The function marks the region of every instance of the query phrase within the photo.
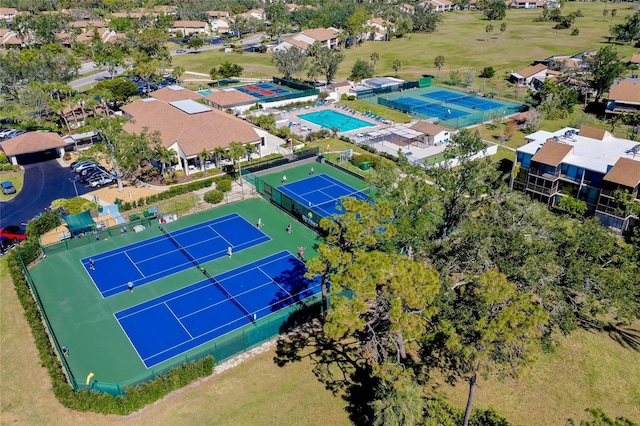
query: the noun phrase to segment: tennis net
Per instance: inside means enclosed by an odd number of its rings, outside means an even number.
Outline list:
[[[228,292],[215,278],[211,276],[205,268],[201,266],[197,260],[168,232],[161,226],[159,228],[165,235],[198,269],[218,288],[222,291],[224,295],[236,305],[248,318],[252,322],[254,322],[254,316],[241,304],[237,301],[235,297]]]
[[[316,204],[309,203],[307,207],[311,209],[318,208],[322,209],[322,206],[325,206],[339,202],[342,198],[347,197],[351,197],[355,198],[359,200],[364,200],[369,198],[370,188],[363,188],[365,189],[355,191],[348,193],[346,193],[330,200],[324,201],[320,203]]]

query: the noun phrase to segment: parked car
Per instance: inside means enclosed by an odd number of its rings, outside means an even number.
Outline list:
[[[98,174],[98,175],[90,179],[88,182],[89,185],[94,188],[113,183],[113,178],[110,176],[106,174]]]
[[[10,129],[10,128],[8,129],[4,129],[0,131],[0,138],[4,138],[10,133],[15,131],[15,129]]]
[[[84,170],[89,168],[93,168],[99,166],[99,163],[95,162],[90,162],[83,164],[75,168],[74,170],[76,173],[80,173]]]
[[[95,160],[91,158],[88,158],[86,159],[75,161],[70,164],[70,168],[74,169],[76,167],[83,163],[88,162],[88,161],[95,162]]]
[[[94,168],[96,169],[85,170],[86,172],[81,176],[80,180],[85,183],[95,176],[101,174],[107,174],[106,170],[102,168]]]
[[[26,231],[19,226],[15,225],[11,225],[4,228],[0,228],[0,237],[4,237],[16,241],[21,241],[26,239],[27,237]]]
[[[84,161],[80,161],[71,165],[71,169],[74,171],[76,171],[81,167],[92,164],[99,164],[94,160],[82,160]]]
[[[186,50],[182,49],[178,49],[177,51],[176,49],[176,54],[182,54],[187,52]]]
[[[6,181],[1,183],[0,182],[0,186],[3,194],[7,195],[16,193],[16,189],[13,184],[12,182]]]

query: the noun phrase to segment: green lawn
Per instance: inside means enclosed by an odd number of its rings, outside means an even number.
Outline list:
[[[569,417],[579,421],[587,417],[583,411],[587,408],[601,408],[612,417],[623,416],[635,421],[640,421],[640,353],[620,346],[605,333],[593,333],[580,330],[558,340],[560,344],[555,353],[542,354],[537,361],[521,373],[519,378],[504,381],[479,379],[474,406],[486,408],[492,407],[514,424],[541,425],[563,425]],[[455,405],[461,408],[465,407],[468,388],[463,382],[454,388],[445,386],[441,389]]]
[[[18,171],[16,172],[12,171],[8,171],[6,172],[0,172],[0,182],[4,182],[7,181],[12,182],[16,190],[16,194],[5,195],[0,190],[0,201],[7,201],[12,199],[16,197],[20,192],[23,186],[24,178],[24,171]]]
[[[554,22],[532,22],[541,12],[537,10],[508,10],[506,19],[507,29],[502,35],[499,30],[500,22],[492,22],[495,29],[488,39],[485,30],[488,23],[478,11],[463,11],[443,14],[443,20],[432,34],[417,33],[401,39],[394,39],[388,42],[366,42],[362,45],[345,50],[345,59],[339,69],[336,79],[347,78],[355,61],[359,59],[369,60],[371,53],[375,51],[381,56],[375,71],[375,75],[395,75],[391,65],[396,58],[403,64],[397,76],[407,79],[416,79],[425,74],[439,75],[440,79],[447,79],[451,70],[474,69],[477,73],[486,66],[492,66],[498,72],[491,80],[476,79],[473,87],[483,90],[495,90],[516,95],[503,78],[511,72],[527,66],[535,59],[543,59],[555,54],[574,54],[586,50],[598,49],[606,44],[609,28],[612,24],[610,16],[603,21],[602,11],[605,6],[599,2],[566,2],[562,10],[563,15],[579,10],[585,15],[575,20],[574,27],[580,30],[579,36],[570,36],[572,30],[553,30]],[[227,61],[244,66],[244,77],[268,77],[279,74],[270,62],[271,54],[247,53],[224,53],[218,49],[191,54],[184,54],[173,57],[173,66],[181,65],[188,71],[207,73],[211,67]],[[634,12],[630,3],[616,3],[617,15],[613,20],[613,24],[623,22],[624,18]],[[628,58],[636,51],[631,45],[621,45],[616,47],[624,57]],[[437,55],[444,55],[446,63],[439,73],[433,62]],[[525,93],[519,93],[521,99]]]

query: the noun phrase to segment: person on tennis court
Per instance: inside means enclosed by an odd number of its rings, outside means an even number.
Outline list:
[[[120,230],[120,234],[123,235],[127,232],[127,231],[126,227],[123,226]]]
[[[64,345],[61,349],[62,353],[64,357],[68,357],[69,353],[69,351],[67,347],[65,346]]]
[[[283,184],[285,184],[287,179],[286,176],[287,175],[283,175],[281,182]]]
[[[293,232],[292,231],[292,225],[290,224],[289,223],[286,229],[286,232],[289,233]]]
[[[257,228],[261,228],[263,225],[262,218],[259,218],[257,222]]]
[[[300,260],[304,260],[304,257],[305,247],[301,247],[303,246],[299,247],[298,248],[298,256]]]
[[[231,257],[232,255],[232,247],[230,246],[228,246],[226,253],[228,257]]]
[[[311,167],[309,174],[312,175],[314,175],[315,172],[314,167]]]
[[[95,270],[95,266],[94,261],[91,257],[89,260],[89,266],[91,270]]]
[[[134,291],[134,285],[132,281],[129,281],[127,285],[129,291],[132,292]]]

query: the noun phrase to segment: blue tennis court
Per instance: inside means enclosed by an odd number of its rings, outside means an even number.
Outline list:
[[[421,97],[429,98],[470,108],[485,111],[496,109],[502,107],[503,105],[499,103],[486,100],[474,95],[466,95],[443,90],[422,94]]]
[[[244,266],[212,277],[124,310],[114,314],[147,369],[254,321],[318,293],[320,289],[320,278],[310,280],[304,277],[306,270],[304,263],[286,250]]]
[[[331,216],[334,214],[342,214],[340,198],[347,196],[351,196],[361,200],[368,199],[367,191],[360,191],[326,174],[319,174],[302,180],[283,185],[276,187],[279,191],[306,206],[311,210],[324,217]]]
[[[258,84],[254,84],[238,87],[237,86],[237,90],[241,91],[257,98],[269,97],[288,94],[292,93],[292,90],[285,89],[280,86],[273,83],[260,83]]]
[[[174,231],[170,233],[171,238],[165,235],[152,238],[137,243],[82,259],[83,266],[92,279],[104,299],[129,289],[126,284],[131,281],[136,287],[195,266],[193,262],[204,263],[225,256],[227,248],[231,247],[236,252],[269,241],[269,237],[238,214],[233,214]],[[94,269],[89,265],[93,261]]]
[[[391,102],[402,106],[398,109],[404,109],[413,112],[421,113],[432,117],[436,117],[442,120],[449,120],[468,115],[470,113],[439,104],[433,103],[411,97],[401,97]]]

